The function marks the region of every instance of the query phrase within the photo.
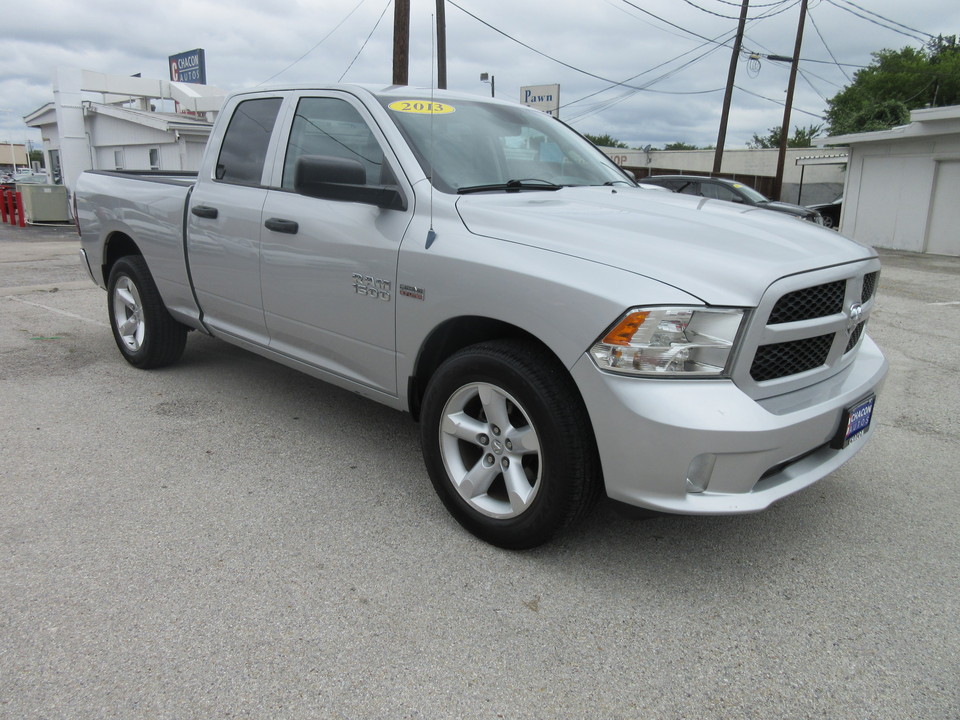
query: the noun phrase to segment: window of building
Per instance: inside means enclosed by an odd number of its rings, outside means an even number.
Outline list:
[[[114,164],[115,170],[124,170],[124,154],[122,149],[114,149]]]
[[[160,161],[160,152],[159,148],[149,148],[149,161],[151,170],[161,170]]]

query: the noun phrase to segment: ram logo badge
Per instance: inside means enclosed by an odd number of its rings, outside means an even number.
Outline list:
[[[376,278],[372,276],[352,273],[353,287],[356,294],[389,302],[391,299],[391,281]]]

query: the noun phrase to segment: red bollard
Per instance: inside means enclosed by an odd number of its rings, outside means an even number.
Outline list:
[[[4,195],[7,218],[7,222],[11,224],[15,224],[14,205],[14,201],[15,201],[13,189],[7,188]]]
[[[22,195],[18,190],[15,194],[15,200],[17,212],[19,213],[19,227],[25,227],[25,216]]]
[[[6,200],[7,188],[0,188],[0,219],[3,223],[7,223],[7,204]]]

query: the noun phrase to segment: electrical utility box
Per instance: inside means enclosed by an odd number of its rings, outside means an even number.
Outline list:
[[[18,183],[16,187],[22,198],[25,218],[27,222],[67,222],[71,219],[68,210],[66,186],[57,185]]]

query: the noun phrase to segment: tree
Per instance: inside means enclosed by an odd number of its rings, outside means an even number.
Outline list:
[[[829,132],[835,135],[882,130],[909,122],[909,110],[921,108],[960,104],[960,45],[956,36],[941,36],[933,39],[920,49],[908,46],[898,50],[885,49],[872,54],[873,60],[869,66],[856,72],[852,83],[827,101],[828,107],[825,114],[829,124]]]
[[[823,125],[810,125],[804,128],[795,127],[793,136],[789,138],[787,143],[788,147],[796,148],[811,147],[813,139],[822,133]],[[747,146],[752,149],[780,148],[782,129],[781,125],[769,129],[769,135],[761,136],[754,134],[752,140],[747,142]]]
[[[627,144],[619,140],[612,137],[608,134],[598,135],[593,135],[586,133],[582,134],[595,145],[599,147],[628,148]]]
[[[664,150],[668,151],[685,150],[695,150],[702,149],[697,146],[680,141],[672,143],[669,143],[664,146]]]

